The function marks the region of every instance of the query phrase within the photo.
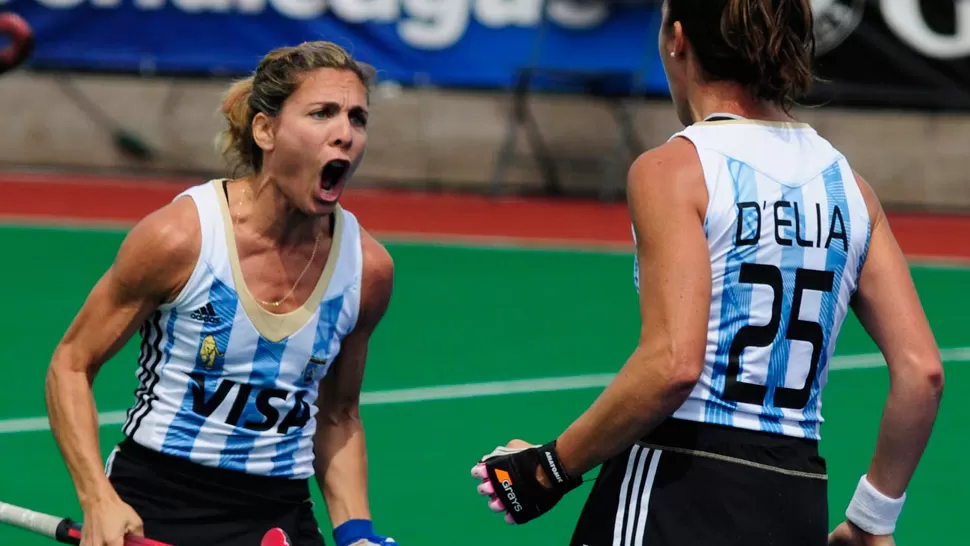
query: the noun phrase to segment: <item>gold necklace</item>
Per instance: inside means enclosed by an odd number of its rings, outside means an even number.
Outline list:
[[[323,230],[319,230],[316,237],[310,258],[291,288],[281,299],[273,302],[257,299],[254,294],[252,298],[261,304],[273,307],[278,307],[291,296],[309,269],[313,262],[319,245],[319,240],[323,233]],[[236,214],[231,214],[234,224],[238,224],[238,218],[239,212],[237,207]],[[243,187],[241,192],[244,196],[247,190]],[[244,200],[240,200],[240,206]]]
[[[256,301],[262,304],[274,307],[278,307],[287,299],[291,296],[308,270],[314,259],[317,251],[319,241],[323,232],[321,229],[317,234],[311,255],[307,263],[291,288],[281,299],[274,302],[271,302],[260,300],[254,297]]]

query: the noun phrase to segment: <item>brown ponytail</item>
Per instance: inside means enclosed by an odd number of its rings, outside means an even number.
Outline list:
[[[815,54],[814,23],[810,0],[669,0],[669,22],[680,21],[702,68],[709,79],[736,81],[748,89],[756,98],[776,103],[788,110],[809,90],[814,78],[812,62]]]
[[[227,122],[228,127],[221,135],[220,152],[226,158],[231,171],[235,172],[242,167],[252,165],[253,161],[251,126],[253,115],[249,102],[253,87],[253,78],[249,77],[233,83],[226,93],[220,110]]]

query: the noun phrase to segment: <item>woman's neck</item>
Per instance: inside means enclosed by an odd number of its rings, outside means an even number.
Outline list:
[[[240,180],[238,199],[242,204],[242,219],[249,229],[279,246],[292,246],[315,240],[319,229],[325,229],[329,216],[319,217],[308,215],[291,205],[276,183],[266,177],[252,176]]]
[[[796,121],[778,105],[773,103],[752,98],[749,93],[736,84],[725,82],[714,82],[698,87],[689,98],[692,119],[696,122],[702,121],[713,114],[727,114],[741,117],[747,119],[776,122],[791,122]]]

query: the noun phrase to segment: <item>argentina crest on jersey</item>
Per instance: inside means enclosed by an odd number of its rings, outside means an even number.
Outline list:
[[[301,382],[305,385],[315,384],[321,380],[326,373],[329,363],[326,358],[320,358],[312,355],[308,360],[301,378]]]
[[[224,356],[224,352],[220,351],[213,335],[210,334],[204,337],[200,346],[199,357],[203,364],[203,367],[207,370],[212,370],[215,368],[217,359]]]

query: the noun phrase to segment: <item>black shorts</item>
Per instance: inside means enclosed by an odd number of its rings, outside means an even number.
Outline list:
[[[828,531],[827,480],[825,462],[818,454],[817,442],[720,426],[694,423],[670,419],[641,441],[603,465],[581,514],[570,546],[826,546]]]
[[[272,527],[280,527],[290,536],[293,546],[324,546],[324,540],[318,528],[310,498],[308,481],[250,475],[235,471],[207,467],[179,458],[159,453],[126,439],[120,443],[108,464],[108,477],[121,499],[130,505],[143,520],[146,537],[179,546],[259,546],[262,536]]]

